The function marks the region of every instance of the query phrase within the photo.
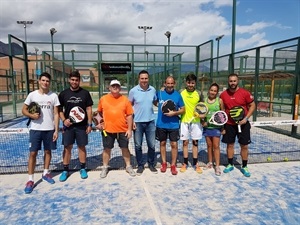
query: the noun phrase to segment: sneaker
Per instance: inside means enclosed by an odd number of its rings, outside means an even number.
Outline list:
[[[81,179],[85,179],[89,177],[88,176],[86,169],[81,169],[80,172]]]
[[[215,169],[215,174],[216,176],[220,176],[221,175],[221,171],[219,166],[216,166]]]
[[[180,167],[180,172],[186,172],[187,168],[187,165],[184,163],[183,162],[181,169]]]
[[[142,175],[143,171],[144,171],[144,167],[143,166],[139,166],[136,172],[136,173],[138,176]]]
[[[246,167],[242,167],[241,170],[241,171],[245,177],[250,177],[251,175],[251,173],[249,171],[247,165]]]
[[[153,165],[149,165],[149,169],[152,173],[157,174],[158,172],[155,166]]]
[[[47,175],[42,175],[42,180],[46,181],[51,184],[54,184],[56,182],[54,180],[50,174],[50,173],[45,174]]]
[[[232,171],[234,168],[234,166],[230,164],[226,165],[228,166],[223,170],[224,173],[228,173]]]
[[[133,177],[137,175],[136,174],[131,165],[127,167],[126,168],[126,172],[130,174],[129,175]]]
[[[100,178],[105,178],[107,176],[108,172],[108,167],[107,166],[103,166],[100,176]]]
[[[24,190],[26,194],[28,194],[32,192],[34,187],[34,182],[32,181],[28,181],[26,184],[26,186]]]
[[[172,165],[171,167],[171,171],[172,175],[177,175],[177,173],[178,173],[175,165]]]
[[[167,169],[167,163],[165,162],[166,163],[162,163],[160,171],[163,173],[165,173]]]
[[[62,182],[66,181],[69,175],[67,171],[63,171],[59,178],[59,181]]]
[[[208,162],[205,166],[204,168],[205,170],[213,168],[213,163],[212,162]]]
[[[203,172],[200,166],[198,164],[194,166],[194,170],[199,174],[201,174]]]

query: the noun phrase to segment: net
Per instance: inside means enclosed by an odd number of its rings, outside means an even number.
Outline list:
[[[291,130],[291,126],[296,126],[300,124],[300,120],[283,120],[281,121],[268,121],[252,122],[251,135],[252,142],[249,146],[249,163],[259,163],[270,162],[291,161],[300,160],[300,144],[299,137],[295,138],[288,135],[278,133],[277,128]],[[28,171],[27,167],[29,150],[29,129],[19,127],[27,122],[23,122],[10,127],[0,129],[0,174],[15,173],[24,173]],[[101,133],[94,130],[89,136],[89,143],[86,148],[87,150],[87,168],[90,170],[100,170],[102,165],[102,157],[103,149]],[[61,132],[57,144],[57,150],[52,151],[52,157],[50,169],[53,171],[60,171],[63,169],[62,158],[63,147],[61,144]],[[121,151],[116,142],[111,154],[110,167],[114,169],[124,169],[125,165]],[[206,143],[204,137],[199,141],[198,148],[198,157],[200,165],[207,163],[207,156]],[[80,164],[78,158],[78,151],[75,143],[72,152],[72,156],[70,164],[70,170],[76,170],[80,169]],[[135,167],[137,166],[134,148],[133,138],[131,138],[129,144],[129,149],[131,156],[131,164]],[[43,172],[43,152],[39,151],[37,159],[36,171]],[[221,142],[221,164],[227,165],[226,145]],[[234,164],[241,164],[240,152],[238,143],[235,143]],[[182,143],[179,140],[178,165],[179,167],[183,161]],[[157,166],[160,166],[161,161],[160,157],[159,142],[156,142],[156,154]],[[171,162],[171,147],[169,142],[167,142],[167,161]],[[145,138],[142,146],[144,157],[147,157],[147,146]],[[189,159],[192,160],[191,143],[190,141],[189,150]]]

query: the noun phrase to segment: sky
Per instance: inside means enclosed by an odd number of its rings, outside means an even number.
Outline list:
[[[220,42],[220,52],[230,52],[232,37],[232,8],[233,0],[141,0],[137,1],[127,0],[42,0],[0,0],[0,41],[8,43],[7,35],[11,34],[25,40],[25,34],[23,25],[17,24],[17,20],[33,21],[33,24],[26,27],[27,41],[51,42],[50,28],[54,27],[57,31],[53,37],[54,42],[71,43],[138,44],[144,44],[144,31],[137,26],[152,26],[152,29],[146,31],[146,43],[156,45],[167,45],[168,40],[164,34],[167,30],[171,32],[170,45],[198,45],[210,40],[214,40],[217,36],[224,35]],[[235,50],[238,51],[300,36],[300,0],[237,0],[236,11],[236,33]]]

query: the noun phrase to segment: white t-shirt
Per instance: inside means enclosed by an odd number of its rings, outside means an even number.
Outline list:
[[[50,91],[46,94],[40,94],[38,90],[29,93],[24,103],[29,106],[31,102],[35,102],[39,104],[41,108],[41,113],[39,119],[35,120],[31,120],[30,127],[30,129],[35,130],[53,130],[55,129],[54,122],[54,107],[60,105],[59,100],[57,94]]]

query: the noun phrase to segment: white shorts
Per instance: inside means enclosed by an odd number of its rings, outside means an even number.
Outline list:
[[[180,140],[189,140],[191,138],[193,140],[200,140],[202,137],[203,130],[202,126],[199,121],[199,123],[181,123],[180,128]]]

